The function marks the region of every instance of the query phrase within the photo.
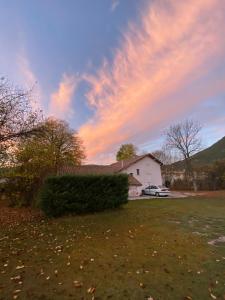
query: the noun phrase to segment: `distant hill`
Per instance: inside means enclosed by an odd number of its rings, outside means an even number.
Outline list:
[[[224,137],[218,141],[211,146],[199,152],[192,156],[192,158],[191,158],[193,166],[201,167],[202,166],[211,164],[217,160],[225,159],[225,137]],[[175,169],[183,169],[184,167],[184,161],[179,161],[173,164],[173,165]]]

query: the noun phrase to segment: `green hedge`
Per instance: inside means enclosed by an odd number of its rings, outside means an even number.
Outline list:
[[[128,177],[125,173],[119,175],[87,175],[77,176],[67,175],[47,178],[42,189],[40,203],[41,208],[47,216],[51,216],[56,217],[71,213],[75,213],[79,214],[91,212],[95,212],[116,208],[128,202]]]

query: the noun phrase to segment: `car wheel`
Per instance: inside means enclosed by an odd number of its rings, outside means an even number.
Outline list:
[[[158,192],[155,194],[157,198],[158,197],[160,196]]]

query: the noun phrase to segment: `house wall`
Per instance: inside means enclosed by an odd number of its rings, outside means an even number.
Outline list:
[[[141,193],[141,190],[151,184],[154,185],[162,185],[162,181],[161,168],[160,164],[159,164],[149,157],[144,157],[144,158],[133,164],[126,169],[120,172],[126,173],[128,174],[133,173],[133,175],[141,184],[142,182],[142,186],[138,187],[137,188],[139,193]],[[137,175],[137,169],[139,169],[139,175]]]
[[[130,185],[129,188],[129,189],[128,193],[129,197],[136,197],[140,195],[140,193],[139,186],[134,186]]]

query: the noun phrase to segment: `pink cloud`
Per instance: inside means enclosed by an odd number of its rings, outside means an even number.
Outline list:
[[[64,118],[69,117],[73,115],[72,102],[73,96],[79,83],[79,80],[77,76],[64,74],[57,90],[51,94],[51,98],[49,106],[49,114],[55,116],[59,118]]]
[[[142,25],[140,26],[130,23],[128,30],[124,33],[121,45],[115,52],[113,63],[105,60],[95,75],[87,74],[83,77],[90,83],[91,87],[87,95],[88,103],[95,111],[94,117],[80,128],[80,134],[85,143],[89,160],[96,161],[117,149],[119,145],[125,141],[132,141],[135,136],[139,142],[145,142],[146,135],[154,131],[160,132],[163,126],[167,125],[186,112],[209,95],[224,90],[225,86],[212,80],[207,87],[207,92],[199,85],[194,92],[190,90],[184,93],[182,91],[191,88],[192,84],[212,71],[225,49],[225,20],[221,12],[225,9],[225,3],[218,0],[192,0],[188,1],[172,0],[152,1],[142,14]]]

